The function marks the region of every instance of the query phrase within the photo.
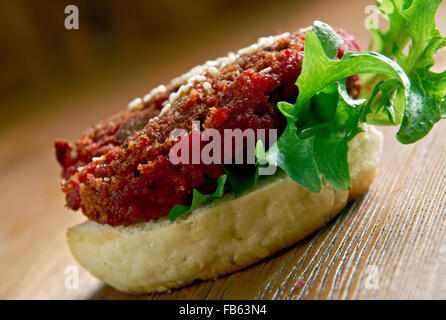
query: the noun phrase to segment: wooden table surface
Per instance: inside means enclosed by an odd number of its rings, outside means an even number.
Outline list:
[[[370,190],[353,203],[321,230],[293,246],[249,268],[214,281],[202,282],[168,293],[139,296],[131,296],[120,293],[92,277],[72,257],[66,244],[65,233],[67,228],[84,220],[82,214],[71,212],[65,208],[63,196],[59,190],[59,168],[55,160],[52,143],[55,138],[63,137],[73,141],[82,129],[120,109],[135,96],[141,96],[159,82],[163,82],[197,63],[254,42],[258,36],[292,30],[311,24],[315,18],[339,26],[354,33],[364,47],[369,38],[364,27],[364,7],[372,1],[356,1],[342,0],[328,9],[323,1],[308,3],[304,8],[292,7],[280,16],[253,27],[248,27],[230,39],[208,45],[205,54],[201,51],[184,56],[182,60],[159,66],[162,76],[157,76],[145,69],[121,74],[118,80],[89,91],[87,84],[76,87],[77,94],[55,94],[32,103],[36,106],[47,104],[61,105],[56,111],[25,117],[0,135],[0,285],[0,298],[7,299],[292,299],[388,299],[420,298],[446,299],[446,120],[436,126],[428,137],[414,145],[404,146],[395,141],[395,128],[384,128],[385,145],[378,175]],[[444,3],[437,18],[442,33],[446,33],[446,11]],[[77,288],[66,286],[73,269],[79,271],[79,280]],[[439,52],[437,60],[439,67],[446,68],[446,52]]]

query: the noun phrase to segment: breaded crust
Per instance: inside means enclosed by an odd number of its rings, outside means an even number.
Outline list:
[[[113,227],[90,221],[68,229],[68,244],[76,260],[95,276],[121,291],[132,293],[143,293],[166,290],[181,287],[198,279],[209,280],[242,269],[304,238],[320,228],[341,211],[349,199],[353,199],[368,189],[375,176],[382,147],[382,134],[371,127],[367,128],[350,142],[349,161],[352,186],[350,192],[341,192],[325,183],[321,192],[315,193],[303,188],[282,173],[265,179],[257,184],[253,189],[237,198],[229,194],[195,210],[190,214],[171,223],[166,217],[153,221],[126,226]]]
[[[173,164],[169,159],[170,150],[178,141],[171,137],[174,129],[183,129],[191,137],[193,121],[199,122],[201,131],[208,129],[218,130],[222,135],[225,129],[256,130],[277,129],[279,134],[285,129],[286,119],[277,107],[278,101],[295,102],[298,94],[298,89],[295,83],[300,74],[303,60],[306,34],[311,28],[295,32],[261,38],[256,44],[193,68],[187,73],[173,81],[166,87],[154,91],[164,92],[162,96],[151,93],[147,102],[154,109],[149,112],[143,98],[136,99],[130,104],[131,110],[120,117],[98,124],[73,147],[61,140],[56,143],[58,159],[65,169],[62,190],[66,195],[67,206],[74,210],[80,209],[90,220],[114,226],[145,222],[168,214],[176,204],[186,205],[191,199],[194,188],[203,193],[209,193],[215,190],[218,178],[224,174],[224,165],[227,159],[218,163],[204,164],[185,163]],[[341,57],[348,51],[359,51],[359,47],[351,35],[341,30],[335,30],[346,42],[338,49],[337,58]],[[352,97],[357,97],[360,89],[359,76],[347,77],[347,88]],[[163,108],[158,115],[159,104],[169,91],[169,98],[161,103]],[[140,127],[147,115],[155,115],[144,126]],[[223,144],[220,153],[225,155]],[[153,99],[158,102],[152,106]]]

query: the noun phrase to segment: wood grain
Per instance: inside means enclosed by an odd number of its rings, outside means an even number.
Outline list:
[[[406,146],[395,142],[395,128],[384,128],[385,138],[384,152],[378,175],[370,190],[354,202],[321,230],[293,246],[249,268],[217,280],[198,283],[169,293],[135,296],[122,294],[94,279],[74,261],[66,245],[65,232],[68,227],[84,220],[81,214],[71,212],[64,208],[64,199],[59,190],[59,169],[54,159],[53,140],[60,137],[74,140],[82,129],[118,110],[135,96],[141,95],[160,81],[157,76],[147,71],[134,74],[122,74],[115,84],[88,90],[88,84],[68,96],[38,101],[40,104],[51,103],[64,106],[56,112],[33,115],[16,124],[7,132],[0,135],[0,298],[7,299],[298,299],[392,299],[421,298],[446,299],[446,120],[436,126],[428,137],[413,145]],[[294,8],[287,11],[287,19],[275,18],[261,25],[249,27],[229,41],[209,45],[208,51],[216,56],[250,43],[258,36],[269,33],[265,30],[286,31],[307,25],[317,18],[353,31],[363,45],[368,41],[362,19],[347,19],[341,8],[349,8],[349,14],[364,17],[364,7],[368,2],[341,0],[330,12],[323,10],[327,4],[323,1],[313,1],[303,8]],[[187,58],[159,68],[159,72],[166,76],[173,75],[206,58],[199,51]],[[67,277],[66,268],[71,265],[79,268],[79,289],[66,289],[65,284]],[[438,22],[445,34],[445,10],[443,4]],[[446,67],[446,55],[444,51],[436,58],[440,67]]]

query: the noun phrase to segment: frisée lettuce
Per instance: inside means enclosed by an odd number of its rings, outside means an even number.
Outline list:
[[[256,147],[256,156],[259,160],[244,176],[229,166],[225,167],[224,179],[219,179],[216,192],[210,195],[204,195],[194,190],[191,206],[176,205],[168,214],[171,221],[188,212],[204,201],[223,196],[223,191],[228,183],[236,196],[251,188],[258,178],[258,168],[267,164],[276,166],[286,172],[289,177],[311,191],[318,192],[322,189],[321,177],[338,190],[347,191],[350,187],[350,177],[348,163],[348,142],[362,131],[361,125],[365,123],[371,124],[399,126],[396,137],[399,142],[406,144],[413,143],[425,137],[439,120],[446,117],[446,71],[437,74],[431,70],[435,62],[434,55],[438,50],[446,45],[446,37],[442,36],[435,25],[435,14],[442,0],[382,0],[377,2],[381,15],[388,20],[389,26],[386,32],[371,24],[372,42],[370,51],[348,52],[340,59],[336,59],[336,54],[343,41],[329,25],[316,20],[312,30],[306,33],[302,71],[296,82],[299,94],[295,103],[279,102],[277,107],[286,118],[286,128],[273,146],[265,151],[260,140]],[[353,99],[347,91],[346,78],[363,73],[365,81],[360,99]]]

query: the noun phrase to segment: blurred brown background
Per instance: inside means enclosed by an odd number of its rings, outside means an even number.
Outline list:
[[[251,44],[259,37],[298,29],[310,25],[316,19],[341,27],[354,34],[363,48],[367,48],[370,37],[364,25],[367,14],[364,9],[375,1],[341,0],[296,0],[268,1],[264,0],[130,1],[106,0],[0,0],[0,298],[91,298],[103,285],[80,267],[79,290],[67,290],[64,286],[66,266],[77,265],[67,248],[65,234],[66,228],[84,220],[83,215],[64,209],[64,198],[59,189],[59,168],[54,155],[53,142],[57,137],[73,141],[88,126],[126,107],[128,102],[196,65]],[[333,256],[323,248],[325,243],[302,242],[282,255],[247,270],[213,282],[208,282],[175,292],[175,297],[228,298],[277,297],[268,291],[282,286],[280,280],[288,269],[283,264],[286,258],[291,275],[307,280],[307,285],[301,293],[301,297],[395,297],[446,297],[445,286],[435,275],[443,272],[446,265],[446,249],[438,247],[446,237],[444,162],[426,163],[435,157],[425,156],[417,166],[433,169],[424,171],[428,180],[436,174],[444,174],[432,182],[420,178],[411,185],[413,174],[395,191],[393,183],[403,178],[394,176],[413,170],[416,148],[425,148],[417,154],[437,154],[428,146],[442,143],[446,125],[440,124],[423,144],[405,147],[396,143],[391,130],[386,130],[386,151],[380,175],[383,180],[374,183],[381,186],[370,191],[357,211],[336,220],[335,229],[356,217],[339,239],[354,239],[351,245],[360,247],[362,257],[355,256],[356,250],[337,253]],[[432,246],[424,244],[418,252],[414,244],[403,252],[400,247],[386,248],[389,258],[378,256],[376,263],[383,271],[388,285],[384,291],[362,292],[354,281],[362,277],[363,261],[380,253],[380,240],[382,235],[404,239],[406,229],[403,223],[397,224],[401,228],[393,232],[394,221],[405,208],[399,209],[397,201],[418,188],[422,203],[440,203],[443,213],[430,230],[441,230],[435,236],[415,230],[409,234],[427,234],[423,239],[433,239],[432,250],[424,254]],[[401,265],[418,266],[420,261],[433,270],[431,281],[419,282],[416,274],[408,281],[408,274],[394,269],[393,259],[396,255],[402,259]],[[65,5],[76,5],[79,10],[79,30],[65,30]],[[323,267],[328,257],[337,268],[333,274],[311,265],[321,253]],[[436,19],[442,33],[446,33],[446,12],[444,2]],[[342,244],[330,244],[332,225],[314,240],[327,238],[330,246],[344,251]],[[123,298],[107,286],[101,297]],[[438,65],[446,66],[444,50],[437,58]],[[407,167],[391,168],[396,158]],[[402,192],[403,197],[385,198],[392,192]],[[278,283],[262,291],[270,278]],[[344,272],[343,260],[355,267]],[[418,211],[407,212],[407,219],[418,216]],[[411,290],[400,290],[403,283],[409,283]],[[374,221],[364,226],[361,221],[367,217]],[[370,214],[368,207],[377,205]],[[318,272],[327,272],[321,277]]]
[[[103,90],[104,81],[109,84],[130,74],[155,73],[162,66],[170,64],[187,63],[171,73],[162,72],[157,78],[159,82],[166,81],[169,77],[185,71],[192,64],[186,59],[192,55],[197,56],[192,62],[200,62],[218,54],[225,54],[230,48],[208,52],[209,46],[227,41],[239,34],[254,32],[259,34],[279,31],[266,28],[270,22],[279,19],[282,8],[296,5],[296,1],[283,1],[279,6],[277,1],[253,0],[215,0],[177,1],[173,0],[157,1],[140,1],[96,0],[90,1],[22,0],[14,1],[2,0],[0,7],[0,39],[1,43],[0,60],[0,97],[2,129],[12,124],[15,120],[42,112],[54,106],[50,103],[35,104],[47,98],[52,100],[60,96],[69,99],[87,87],[91,90]],[[80,14],[80,30],[68,30],[64,28],[64,7],[71,4],[78,7]],[[155,83],[146,83],[147,92]],[[297,28],[302,24],[294,22]]]
[[[62,101],[71,100],[83,92],[105,91],[108,85],[120,83],[122,88],[128,76],[146,78],[149,73],[155,81],[145,82],[146,91],[158,83],[165,82],[194,65],[255,41],[258,36],[293,30],[313,23],[314,14],[305,15],[308,9],[307,1],[291,0],[274,1],[260,0],[202,0],[188,1],[166,0],[162,1],[74,0],[70,1],[42,0],[37,1],[27,0],[1,0],[0,5],[0,132],[19,121],[46,112],[68,107]],[[80,30],[68,30],[64,28],[64,7],[71,4],[77,6],[80,13]],[[324,1],[311,1],[313,8],[317,8],[319,19],[342,21],[342,26],[348,29],[351,24],[347,5],[344,18],[333,19]],[[373,1],[366,1],[357,8],[365,8],[365,4]],[[359,38],[364,45],[369,40]],[[176,67],[165,71],[168,66]],[[299,11],[299,19],[294,18]]]

